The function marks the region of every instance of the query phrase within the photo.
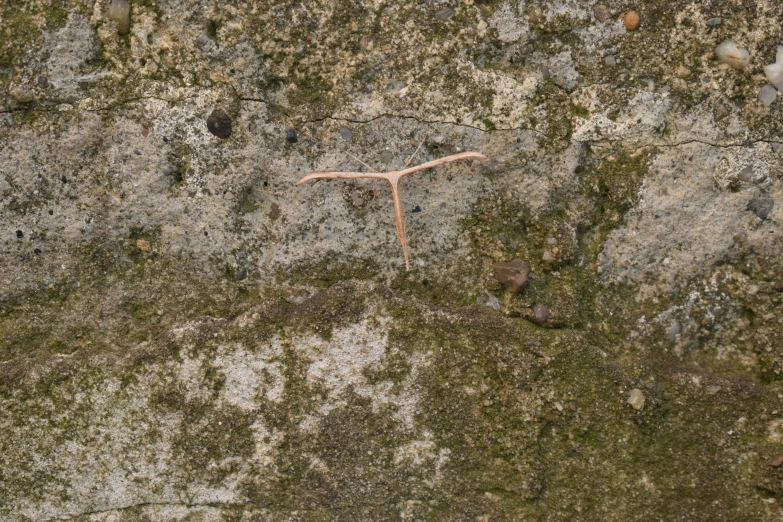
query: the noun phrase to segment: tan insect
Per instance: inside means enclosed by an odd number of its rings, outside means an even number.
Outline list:
[[[309,174],[300,180],[296,185],[300,185],[314,179],[356,179],[363,178],[384,179],[389,183],[392,193],[397,234],[402,244],[406,268],[409,272],[409,259],[407,247],[406,230],[402,205],[399,190],[399,180],[404,176],[451,162],[472,159],[488,159],[483,155],[474,151],[467,151],[438,159],[398,171],[379,172],[357,159],[361,163],[375,172],[318,172]],[[418,148],[405,165],[407,166],[419,150]]]

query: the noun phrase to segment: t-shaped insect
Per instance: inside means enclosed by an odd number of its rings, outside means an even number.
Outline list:
[[[406,267],[406,271],[409,271],[409,259],[407,247],[406,230],[402,205],[399,190],[399,181],[403,176],[456,161],[471,159],[487,159],[485,155],[472,151],[467,151],[424,163],[413,167],[398,171],[380,172],[318,172],[310,174],[301,179],[296,185],[300,185],[310,180],[317,179],[355,179],[364,178],[383,179],[387,181],[391,188],[395,215],[396,231],[402,245]]]

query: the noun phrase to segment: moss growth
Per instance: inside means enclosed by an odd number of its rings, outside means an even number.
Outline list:
[[[277,275],[278,282],[293,281],[302,286],[308,285],[318,289],[328,288],[341,281],[354,280],[375,280],[379,277],[380,269],[375,260],[369,259],[346,260],[344,256],[336,252],[329,252],[320,259],[313,261],[302,261],[294,264],[289,268],[282,271]]]

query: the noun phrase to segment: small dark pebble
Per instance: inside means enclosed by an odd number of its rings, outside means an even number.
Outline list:
[[[495,278],[500,284],[504,285],[507,290],[518,293],[522,291],[527,283],[530,269],[528,263],[521,259],[515,259],[510,261],[501,263],[497,263],[493,265],[493,273]]]
[[[246,279],[247,277],[247,270],[244,268],[240,268],[237,272],[235,276],[235,279],[240,281]]]
[[[39,87],[44,88],[44,89],[49,87],[49,83],[47,78],[44,76],[39,76],[37,79],[37,83]]]
[[[286,139],[289,143],[294,144],[298,142],[298,138],[295,129],[291,128],[289,128],[286,132]]]
[[[421,208],[419,205],[417,205],[413,208],[412,212],[415,213],[421,212],[422,209]]]
[[[545,305],[539,303],[534,305],[532,309],[534,314],[534,321],[539,324],[543,324],[548,320],[550,313],[549,308]]]
[[[19,230],[17,230],[16,233],[17,238],[21,239],[25,236],[24,235],[23,231]]]
[[[67,177],[64,175],[62,175],[61,178],[61,182],[63,183],[67,183],[68,181]]]
[[[763,221],[768,217],[774,206],[774,199],[767,196],[757,196],[748,203],[746,210],[754,212],[757,216],[757,217]]]
[[[351,130],[347,127],[342,127],[339,129],[339,133],[341,137],[344,141],[350,142],[352,139],[352,134]]]
[[[35,254],[40,255],[42,253],[41,249],[37,248],[35,248],[34,251]]]
[[[426,278],[422,280],[422,284],[425,286],[427,286],[429,283],[428,278],[427,280]]]
[[[164,144],[165,143],[169,144],[167,143],[169,143],[169,139],[167,137],[163,137]]]
[[[219,109],[215,109],[210,115],[207,120],[207,126],[210,133],[222,139],[228,138],[232,132],[231,120],[225,112]]]

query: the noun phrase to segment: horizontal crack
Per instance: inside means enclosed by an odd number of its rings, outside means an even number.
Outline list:
[[[104,509],[80,512],[64,513],[43,518],[41,520],[45,521],[69,519],[73,517],[82,516],[87,516],[105,513],[126,511],[131,509],[149,507],[173,507],[196,508],[201,507],[224,508],[232,508],[244,506],[244,503],[231,503],[227,502],[223,503],[217,502],[194,503],[180,502],[143,502],[141,503],[131,504],[123,506],[113,507]]]
[[[431,120],[409,115],[399,115],[391,113],[383,113],[367,119],[355,119],[328,115],[303,121],[303,123],[318,123],[329,120],[352,123],[362,125],[369,124],[383,118],[409,120],[428,125],[448,125],[468,128],[488,134],[492,133],[525,131],[534,133],[543,137],[553,139],[550,135],[543,131],[530,127],[497,127],[493,129],[487,129],[468,124],[445,120]],[[727,143],[711,142],[706,140],[694,139],[673,143],[663,143],[653,140],[643,145],[665,148],[674,148],[694,144],[702,144],[718,148],[731,148],[752,146],[758,143],[783,144],[783,141],[771,139],[760,138],[736,143]],[[106,106],[92,109],[80,109],[89,112],[103,112],[144,100],[156,100],[169,103],[174,103],[195,98],[198,94],[175,99],[167,99],[156,96],[144,96],[117,101]],[[238,100],[245,102],[262,103],[289,116],[291,115],[285,108],[262,98],[243,96],[237,96]],[[567,141],[579,144],[589,144],[622,143],[624,139],[579,140],[568,137]],[[18,107],[20,108],[0,110],[0,114],[9,114],[32,110],[36,112],[60,112],[54,107],[46,109]],[[49,100],[55,103],[77,105],[80,100]],[[625,148],[638,148],[640,145],[630,145]]]

